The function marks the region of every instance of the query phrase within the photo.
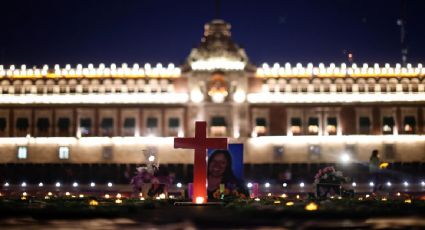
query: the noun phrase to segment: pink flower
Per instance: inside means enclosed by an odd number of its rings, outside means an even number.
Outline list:
[[[322,169],[319,169],[318,173],[314,176],[315,180],[325,179],[329,176],[328,175],[332,174],[336,172],[335,168],[331,166],[329,166]]]
[[[324,173],[332,172],[336,172],[335,171],[334,167],[330,166],[327,167],[323,169]]]

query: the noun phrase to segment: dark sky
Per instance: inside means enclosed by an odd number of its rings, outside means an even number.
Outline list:
[[[214,0],[169,1],[161,0],[27,0],[2,0],[0,4],[0,64],[23,64],[32,65],[51,64],[104,63],[134,63],[157,62],[182,64],[192,48],[198,44],[202,35],[204,24],[214,18]],[[232,24],[232,33],[234,40],[244,47],[252,62],[258,64],[265,62],[339,63],[346,61],[346,51],[353,52],[355,62],[383,63],[387,62],[392,63],[400,62],[400,29],[396,22],[401,14],[401,0],[299,0],[295,1],[243,0],[227,0],[221,2],[221,17]],[[407,0],[407,43],[409,47],[409,61],[413,63],[425,62],[425,1],[417,0]]]

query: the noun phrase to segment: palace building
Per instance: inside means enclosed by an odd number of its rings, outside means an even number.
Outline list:
[[[179,175],[190,175],[190,166],[193,162],[193,150],[173,149],[173,137],[194,136],[194,121],[203,120],[208,122],[208,136],[229,137],[230,143],[244,143],[244,159],[248,176],[264,169],[272,176],[276,170],[263,165],[278,165],[301,169],[306,166],[347,161],[359,164],[368,162],[372,149],[378,149],[383,160],[397,167],[408,166],[412,172],[423,172],[425,160],[425,67],[421,65],[359,64],[352,63],[324,64],[279,63],[256,66],[249,59],[246,51],[231,39],[231,25],[219,19],[205,24],[205,32],[198,47],[192,49],[183,65],[166,64],[92,64],[56,66],[0,66],[0,173],[9,180],[21,180],[16,174],[22,171],[40,170],[45,167],[44,177],[53,172],[64,177],[69,176],[68,167],[75,171],[104,173],[121,171],[129,165],[133,166],[144,162],[146,153],[155,156],[160,165],[167,165]],[[77,173],[71,174],[81,181],[89,179]],[[63,179],[58,176],[50,180]],[[36,181],[38,175],[32,175]]]

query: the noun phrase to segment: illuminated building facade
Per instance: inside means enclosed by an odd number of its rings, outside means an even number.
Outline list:
[[[204,120],[208,122],[210,136],[228,136],[230,141],[245,143],[245,164],[303,164],[339,162],[341,155],[348,156],[352,161],[367,162],[372,150],[378,148],[384,161],[404,163],[415,162],[422,165],[425,160],[425,68],[421,64],[413,66],[367,64],[359,65],[354,64],[306,65],[291,63],[256,66],[250,62],[245,51],[231,40],[230,25],[221,20],[214,20],[205,26],[205,32],[199,46],[191,51],[186,62],[182,66],[168,65],[104,65],[50,66],[34,67],[0,66],[0,140],[1,152],[0,163],[3,170],[23,164],[73,164],[77,165],[94,164],[115,165],[140,163],[144,161],[143,149],[155,154],[160,164],[183,165],[192,163],[193,156],[189,150],[173,150],[173,136],[193,136],[195,120]]]

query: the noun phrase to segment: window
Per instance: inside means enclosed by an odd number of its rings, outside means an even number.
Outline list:
[[[16,127],[18,131],[26,131],[28,129],[29,125],[28,119],[26,118],[17,118],[16,123]]]
[[[168,121],[169,135],[172,136],[177,136],[179,131],[180,125],[180,121],[179,119],[174,117],[170,117]]]
[[[156,118],[149,117],[147,120],[147,127],[150,128],[157,128],[158,126],[158,119]]]
[[[227,125],[224,117],[218,116],[214,117],[212,117],[210,131],[212,136],[226,136],[227,134]]]
[[[346,85],[346,92],[348,93],[352,93],[352,85],[353,84],[349,83],[347,84]]]
[[[29,87],[25,87],[24,92],[25,94],[29,94],[31,92],[31,88]]]
[[[363,84],[358,84],[358,90],[360,93],[364,93],[365,91],[365,85]]]
[[[383,123],[382,130],[384,134],[393,134],[394,122],[394,118],[392,117],[383,117]]]
[[[327,124],[326,129],[328,134],[331,135],[335,135],[337,132],[337,119],[334,117],[328,117],[327,120]]]
[[[404,122],[403,131],[408,134],[413,134],[415,133],[416,121],[414,116],[407,116],[405,117],[404,118]]]
[[[283,82],[282,84],[279,84],[279,91],[280,93],[284,93],[286,90],[286,86]]]
[[[6,118],[0,118],[0,132],[4,132],[6,129],[7,121],[6,123]]]
[[[408,83],[404,83],[403,85],[402,83],[402,91],[405,92],[409,92],[409,87]]]
[[[165,79],[162,79],[160,82],[161,93],[162,91],[163,93],[168,91],[168,87],[170,83],[169,80]]]
[[[42,86],[38,86],[37,89],[37,94],[43,94],[44,92],[44,88]]]
[[[59,149],[58,153],[59,155],[59,159],[69,159],[69,151],[70,153],[69,147],[65,146],[60,146]]]
[[[371,124],[369,117],[359,117],[359,133],[362,134],[370,134],[370,130]]]
[[[301,119],[299,118],[291,118],[291,133],[294,135],[300,135],[301,133],[301,125],[302,127]]]
[[[70,123],[70,119],[68,118],[64,118],[62,117],[58,119],[58,124],[57,124],[59,132],[59,136],[68,136],[69,132]]]
[[[89,92],[89,87],[85,85],[84,84],[82,91],[84,94],[90,93]]]
[[[266,119],[261,117],[260,118],[256,118],[255,121],[255,133],[258,135],[256,136],[261,136],[266,135],[267,131],[267,128]]]
[[[179,121],[179,119],[177,118],[169,118],[169,128],[178,128],[180,126]]]
[[[317,135],[319,131],[319,122],[318,118],[314,117],[310,117],[312,118],[309,118],[308,123],[308,133],[311,135]]]
[[[28,147],[26,146],[19,146],[17,150],[17,158],[20,159],[27,159],[28,151]]]
[[[136,126],[135,118],[125,118],[124,121],[124,136],[134,136],[135,134],[135,124]]]
[[[76,92],[76,88],[75,85],[71,85],[69,88],[69,93],[75,93]]]
[[[14,94],[15,93],[16,94],[20,94],[21,92],[21,87],[19,86],[15,86]]]
[[[419,88],[418,89],[418,85],[419,84],[415,83],[411,85],[411,91],[414,92],[418,92]]]
[[[147,123],[148,135],[151,135],[156,134],[158,127],[158,119],[154,117],[150,117],[147,119]]]
[[[327,83],[325,83],[323,88],[323,92],[327,92],[326,93],[330,92],[330,85]]]
[[[38,132],[43,134],[47,132],[48,132],[49,128],[50,125],[49,120],[48,118],[38,118],[37,123],[37,128]]]
[[[113,134],[113,118],[103,118],[101,124],[101,135],[104,136],[112,136]]]
[[[83,118],[81,119],[80,120],[80,128],[81,136],[88,136],[92,135],[92,133],[91,126],[92,128],[91,119],[89,118]]]
[[[60,86],[60,94],[65,94],[66,92],[66,86]]]
[[[381,84],[380,87],[380,89],[382,93],[386,93],[387,91],[387,85],[385,84]]]

